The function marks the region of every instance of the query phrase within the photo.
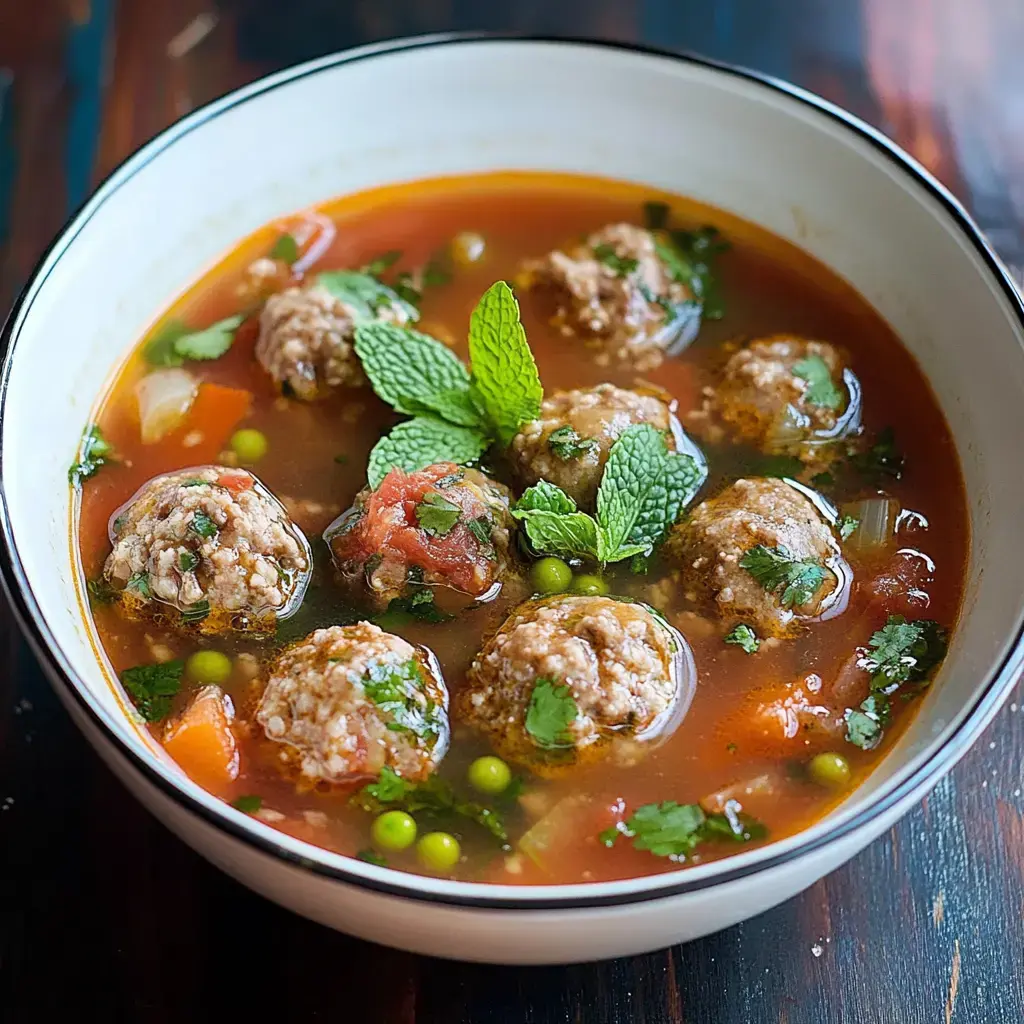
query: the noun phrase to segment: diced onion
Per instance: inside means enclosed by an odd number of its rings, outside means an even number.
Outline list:
[[[584,816],[590,805],[590,799],[584,796],[572,795],[561,799],[521,837],[517,844],[519,850],[544,871],[549,871],[560,860],[565,847],[578,837]]]
[[[198,390],[198,382],[191,374],[180,368],[168,368],[155,371],[142,378],[136,385],[135,392],[138,404],[142,441],[146,444],[156,443],[180,426],[190,410]]]
[[[861,500],[844,505],[841,511],[844,516],[851,516],[858,520],[859,525],[844,543],[844,549],[854,554],[869,555],[884,553],[894,544],[896,524],[901,510],[899,502],[892,498],[880,496]]]

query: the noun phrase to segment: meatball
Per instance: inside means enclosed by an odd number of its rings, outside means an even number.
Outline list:
[[[706,388],[703,407],[691,413],[686,424],[708,441],[730,440],[755,446],[766,452],[792,455],[808,463],[820,463],[841,452],[832,442],[856,433],[860,423],[860,392],[857,380],[845,365],[845,356],[838,348],[827,343],[779,335],[754,341],[737,351],[726,361],[716,385]]]
[[[577,765],[609,757],[626,764],[637,761],[654,740],[664,738],[676,728],[689,705],[696,676],[691,654],[681,635],[644,605],[605,597],[561,596],[533,600],[520,606],[474,659],[456,707],[457,718],[485,736],[500,755],[544,775],[558,775]]]
[[[791,634],[801,619],[826,617],[843,609],[847,597],[849,573],[831,529],[812,501],[797,489],[781,479],[740,479],[716,496],[697,505],[687,519],[674,528],[666,544],[667,555],[681,566],[686,595],[702,606],[716,611],[727,628],[745,622],[761,635],[781,637]]]
[[[365,379],[353,345],[358,312],[319,284],[304,287],[291,287],[268,298],[261,313],[255,352],[259,362],[278,385],[287,386],[299,399],[310,400],[334,387],[361,385]],[[407,309],[398,304],[385,304],[376,309],[377,320],[404,325],[409,319]]]
[[[280,745],[281,768],[305,785],[354,782],[377,775],[386,766],[413,783],[426,779],[442,760],[448,746],[447,692],[434,655],[366,621],[353,625],[319,629],[278,656],[270,666],[267,684],[256,711],[256,720],[269,740]]]
[[[652,395],[624,389],[605,383],[592,388],[557,392],[543,400],[540,418],[524,424],[511,443],[510,458],[519,477],[526,486],[543,479],[558,486],[573,498],[581,508],[592,510],[605,464],[612,446],[626,427],[638,424],[649,424],[660,430],[672,432],[672,445],[703,462],[703,457],[685,437],[666,403]]]
[[[179,625],[197,624],[203,632],[220,632],[232,629],[272,630],[276,619],[287,617],[299,606],[311,573],[312,557],[308,542],[273,495],[247,471],[208,465],[153,478],[113,516],[110,529],[113,548],[104,565],[104,578],[120,592],[120,599],[127,611],[172,612]]]
[[[461,468],[451,463],[440,463],[410,474],[393,468],[376,490],[363,489],[353,504],[324,534],[338,568],[345,579],[364,581],[375,601],[383,607],[396,598],[429,594],[423,586],[449,588],[478,602],[494,597],[513,568],[511,498],[509,490],[477,470]]]
[[[520,280],[528,289],[535,290],[554,307],[553,324],[566,336],[579,336],[600,350],[599,362],[606,364],[613,360],[628,361],[641,371],[651,369],[661,362],[663,350],[678,334],[688,320],[679,310],[692,296],[687,285],[674,279],[658,255],[655,235],[631,224],[611,224],[590,235],[583,243],[564,252],[558,250],[524,264]]]

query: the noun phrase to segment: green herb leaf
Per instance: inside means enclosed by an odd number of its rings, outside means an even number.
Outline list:
[[[147,600],[151,599],[152,594],[149,582],[149,573],[143,570],[132,575],[125,585],[125,589],[131,591],[138,593],[143,599]]]
[[[283,262],[289,267],[297,261],[299,254],[299,248],[296,239],[289,233],[283,233],[276,240],[269,253],[269,258]]]
[[[553,430],[547,439],[548,447],[556,457],[564,461],[574,460],[583,456],[588,452],[599,448],[599,444],[594,438],[582,437],[568,424]]]
[[[520,320],[519,306],[509,286],[503,281],[498,281],[485,292],[471,315],[469,333],[469,349],[472,371],[472,389],[476,402],[501,445],[508,445],[523,423],[539,416],[543,392],[537,368]]]
[[[600,838],[605,846],[612,846],[620,835],[632,839],[635,848],[662,857],[684,858],[703,842],[718,840],[745,842],[762,838],[767,834],[763,824],[731,807],[728,814],[706,814],[699,805],[667,802],[640,806],[625,823],[602,833]]]
[[[423,739],[435,739],[444,730],[441,709],[427,696],[423,673],[416,658],[400,663],[385,661],[371,663],[362,683],[366,695],[384,712],[390,715],[392,721],[387,726],[397,731],[408,731]]]
[[[387,867],[387,861],[385,857],[372,848],[364,848],[357,852],[356,857],[362,861],[382,867]]]
[[[577,508],[575,501],[561,489],[545,480],[540,480],[538,483],[526,489],[514,507],[519,511],[543,511],[562,514],[575,512]]]
[[[537,552],[568,558],[599,558],[599,531],[596,521],[584,512],[560,513],[540,510],[526,511],[517,508],[512,511],[512,516],[523,523],[527,537]]]
[[[450,501],[438,492],[430,492],[424,496],[422,501],[415,507],[415,514],[420,527],[431,536],[438,537],[446,536],[458,522],[462,514],[462,507]]]
[[[857,454],[850,460],[853,467],[869,477],[889,477],[900,480],[904,468],[905,458],[896,445],[894,432],[891,427],[886,427],[879,433],[875,442],[868,450]]]
[[[376,278],[400,259],[402,254],[400,250],[389,250],[372,260],[360,270],[364,273]]]
[[[204,599],[193,604],[187,607],[180,612],[182,621],[187,624],[193,624],[206,618],[210,612],[210,606],[209,601]]]
[[[69,469],[68,478],[72,486],[78,487],[85,480],[93,476],[113,456],[113,447],[103,436],[98,426],[94,424],[86,429],[81,439],[76,460]]]
[[[745,624],[737,624],[724,638],[725,643],[739,646],[748,654],[753,654],[758,651],[761,642],[752,628]]]
[[[861,710],[853,709],[846,709],[845,720],[847,729],[846,736],[847,741],[863,750],[870,750],[877,746],[881,739],[883,727],[877,718]]]
[[[189,327],[180,321],[172,320],[165,323],[148,341],[143,349],[144,358],[153,366],[181,366],[185,359],[175,350],[175,344],[178,339],[189,334]]]
[[[368,273],[351,270],[337,270],[320,273],[316,279],[317,283],[351,308],[359,322],[374,322],[380,310],[392,307],[402,309],[410,321],[414,322],[420,317],[416,306],[404,300],[392,289]]]
[[[643,203],[642,207],[645,225],[648,230],[654,231],[666,228],[670,218],[670,208],[667,203],[660,201],[648,201]]]
[[[205,329],[181,335],[173,341],[173,352],[183,360],[212,360],[223,356],[232,346],[236,332],[245,317],[238,315],[221,320]]]
[[[636,258],[622,257],[618,255],[613,245],[606,243],[597,245],[593,250],[594,257],[601,263],[613,271],[617,276],[625,277],[637,270],[639,262]]]
[[[659,232],[655,239],[656,252],[671,277],[688,287],[702,316],[707,319],[721,319],[725,312],[718,289],[714,266],[717,257],[730,246],[721,240],[717,229],[708,226],[694,231],[675,231]]]
[[[385,766],[380,773],[377,782],[368,784],[364,787],[364,791],[382,804],[393,803],[406,799],[415,789],[414,785],[405,781],[401,776],[389,767]]]
[[[740,560],[739,565],[750,573],[767,592],[777,594],[781,591],[780,602],[785,609],[808,604],[824,582],[826,574],[824,567],[812,560],[798,560],[783,546],[771,548],[758,544],[746,552]]]
[[[88,579],[86,586],[87,592],[92,602],[96,604],[103,605],[111,604],[117,600],[119,595],[118,591],[113,587],[109,583],[103,576],[95,579]]]
[[[201,511],[195,511],[188,525],[189,530],[200,537],[206,539],[213,537],[218,531],[217,525],[208,515]]]
[[[792,371],[795,376],[806,381],[808,385],[803,397],[809,404],[836,410],[843,405],[843,395],[833,381],[831,372],[828,366],[820,356],[813,354],[793,364]]]
[[[846,540],[856,531],[861,522],[855,517],[848,515],[844,515],[837,520],[836,526],[842,540]]]
[[[829,487],[835,484],[835,479],[832,473],[825,471],[818,473],[811,477],[811,483],[818,488]],[[799,462],[798,458],[796,461]]]
[[[173,698],[179,693],[184,665],[182,661],[177,660],[156,664],[142,665],[124,670],[120,676],[121,682],[139,712],[147,722],[156,722],[165,718],[169,712]]]
[[[578,715],[578,708],[569,687],[548,679],[537,679],[532,691],[525,718],[525,728],[538,746],[548,749],[571,747],[573,743],[569,728]]]
[[[907,621],[903,616],[892,615],[882,629],[874,633],[869,642],[870,652],[862,661],[862,666],[873,675],[872,688],[887,688],[907,682],[917,682],[926,678],[945,656],[947,644],[947,632],[934,620]]]
[[[258,795],[241,795],[233,800],[230,805],[246,814],[255,814],[261,807],[264,799]]]
[[[420,416],[397,424],[390,433],[377,442],[370,454],[367,473],[370,488],[377,488],[391,468],[399,468],[407,472],[413,472],[441,462],[452,462],[456,464],[467,464],[476,461],[487,447],[487,438],[478,430],[453,424],[433,416]]]
[[[488,516],[484,515],[467,521],[466,525],[469,530],[477,541],[481,548],[489,548],[492,546],[493,522]]]
[[[405,596],[392,599],[384,613],[373,620],[383,628],[399,628],[412,620],[433,624],[450,621],[455,617],[451,614],[444,612],[437,607],[432,589],[424,586]]]
[[[198,566],[200,559],[193,551],[184,550],[179,553],[179,567],[182,572],[192,572]]]

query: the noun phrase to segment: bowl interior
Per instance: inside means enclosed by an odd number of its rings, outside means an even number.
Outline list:
[[[6,536],[36,624],[64,672],[117,741],[203,807],[290,850],[378,880],[382,869],[318,852],[226,807],[197,788],[130,723],[109,683],[76,594],[67,471],[91,409],[117,364],[160,310],[241,237],[277,216],[328,197],[391,182],[483,170],[523,168],[588,173],[635,181],[694,197],[754,221],[812,253],[854,285],[890,322],[922,365],[953,429],[969,492],[973,539],[964,616],[941,674],[909,730],[870,780],[810,833],[816,834],[856,815],[941,748],[983,694],[1021,629],[1024,550],[1018,539],[1017,510],[1024,505],[1024,477],[1011,471],[1015,444],[1024,434],[1024,338],[1020,313],[984,250],[946,199],[866,134],[851,129],[826,109],[746,77],[692,62],[597,45],[481,40],[370,48],[277,75],[200,111],[146,147],[101,188],[48,255],[10,322],[0,443]],[[409,877],[409,888],[446,893],[497,888]],[[627,892],[671,884],[677,877],[665,876],[577,889]],[[756,863],[767,852],[750,850],[727,864]],[[722,863],[690,869],[694,875],[715,875]],[[551,892],[515,889],[521,899]],[[803,837],[774,845],[797,849]]]

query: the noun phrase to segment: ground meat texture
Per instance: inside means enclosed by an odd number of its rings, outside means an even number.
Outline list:
[[[312,559],[307,539],[288,517],[278,500],[251,474],[243,470],[207,465],[151,479],[112,519],[110,531],[113,548],[104,566],[104,578],[119,591],[122,604],[129,612],[168,613],[177,625],[197,625],[205,632],[220,632],[232,629],[272,629],[275,620],[291,614],[300,603],[311,573]]]
[[[729,356],[715,385],[705,388],[703,406],[689,415],[686,426],[713,443],[726,439],[755,446],[766,452],[793,455],[808,463],[828,461],[831,456],[842,454],[841,447],[831,442],[855,434],[860,422],[860,391],[856,379],[845,364],[847,358],[838,348],[827,343],[779,335],[754,341]],[[807,370],[809,361],[820,368],[823,363],[841,400],[837,407],[815,400]]]
[[[840,610],[848,591],[849,573],[831,529],[814,504],[802,492],[780,479],[740,479],[716,496],[695,507],[689,517],[673,529],[664,550],[679,565],[685,594],[703,609],[716,612],[725,629],[744,622],[762,637],[781,637],[792,634],[802,619],[821,617]],[[784,549],[793,561],[812,561],[825,569],[823,582],[807,604],[787,608],[782,600],[784,589],[769,590],[740,562],[749,551],[759,545],[773,549]]]
[[[324,287],[314,284],[306,287],[291,287],[268,298],[260,315],[256,357],[262,366],[279,385],[288,387],[296,397],[310,401],[331,388],[361,385],[365,380],[353,343],[357,316],[355,310]],[[376,315],[379,320],[403,325],[409,316],[402,307],[395,305],[378,308]]]
[[[374,491],[366,489],[358,495],[353,506],[324,533],[337,566],[345,579],[364,582],[376,602],[383,607],[396,598],[428,600],[426,587],[449,588],[476,601],[493,597],[506,577],[515,570],[512,543],[513,521],[509,510],[511,499],[509,490],[477,470],[461,468],[451,463],[440,463],[412,474],[394,468]]]
[[[629,224],[611,224],[592,234],[581,244],[566,251],[554,250],[541,259],[526,262],[519,280],[554,307],[553,324],[566,336],[584,338],[599,352],[600,362],[627,361],[644,371],[660,364],[663,349],[678,335],[681,324],[675,308],[692,297],[687,286],[672,279],[657,253],[655,236],[650,232]]]
[[[501,756],[548,777],[561,774],[578,765],[610,757],[618,763],[631,764],[678,725],[690,701],[695,677],[692,656],[682,636],[645,606],[606,597],[560,596],[530,601],[519,607],[474,659],[456,707],[456,718],[481,733]],[[577,710],[556,747],[547,747],[528,726],[535,689],[544,683],[567,688]]]
[[[448,746],[447,692],[435,659],[426,651],[365,621],[354,625],[321,628],[278,656],[269,669],[268,680],[255,716],[268,740],[281,745],[277,753],[282,769],[306,786],[322,783],[350,783],[377,776],[387,766],[412,782],[425,780],[439,764]]]
[[[612,446],[626,428],[636,424],[649,424],[660,430],[669,430],[674,421],[666,404],[654,396],[623,389],[610,384],[602,384],[592,388],[557,392],[543,400],[540,418],[524,424],[511,443],[510,456],[518,476],[525,486],[543,479],[558,486],[573,498],[581,508],[592,510],[605,464]],[[577,441],[567,449],[565,441],[575,436]]]

